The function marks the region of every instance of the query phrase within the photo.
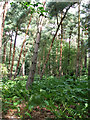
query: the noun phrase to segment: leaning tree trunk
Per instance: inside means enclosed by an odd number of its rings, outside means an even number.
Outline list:
[[[34,49],[34,53],[33,54],[31,66],[28,79],[26,85],[26,89],[30,88],[29,87],[32,83],[34,79],[34,75],[36,70],[37,59],[39,46],[41,35],[42,28],[43,20],[43,16],[41,16],[40,19],[40,23],[38,27],[37,37],[35,42]]]
[[[15,53],[16,45],[16,41],[17,37],[18,27],[17,28],[15,38],[13,50],[12,63],[11,67],[11,71],[10,78],[12,77],[12,74],[14,62]]]
[[[60,61],[59,74],[61,78],[62,75],[62,46],[63,34],[63,23],[61,23],[61,37],[60,50]],[[62,12],[61,14],[61,21],[62,19]]]
[[[40,74],[40,78],[41,80],[44,73],[44,71],[46,67],[46,65],[48,61],[49,57],[53,44],[54,41],[56,36],[57,36],[58,31],[62,22],[66,16],[66,15],[68,11],[72,5],[70,5],[66,10],[66,11],[62,19],[58,25],[58,27],[54,36],[52,40],[48,54],[46,58],[45,64],[44,64],[41,75]]]
[[[76,70],[76,77],[80,76],[79,75],[79,70],[80,64],[79,66],[80,58],[80,3],[78,3],[78,38],[77,51],[77,57]]]
[[[32,61],[31,65],[28,79],[26,84],[26,88],[27,90],[32,83],[34,79],[34,73],[35,75],[37,61],[38,53],[39,45],[41,36],[42,26],[44,17],[42,16],[40,16],[40,19],[38,27],[37,36],[34,47],[34,51],[32,59]],[[46,3],[44,0],[43,4],[44,10],[45,8],[45,3]]]
[[[22,53],[23,49],[23,47],[26,41],[26,37],[28,32],[29,26],[31,22],[32,14],[31,14],[29,22],[27,28],[25,36],[25,38],[22,44],[20,53],[19,58],[16,69],[14,77],[15,79],[19,65]]]

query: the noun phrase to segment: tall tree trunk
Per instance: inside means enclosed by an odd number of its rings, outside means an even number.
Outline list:
[[[20,75],[23,69],[23,67],[25,63],[25,57],[28,50],[27,51],[24,45],[24,54],[22,63],[19,74]],[[23,74],[24,76],[24,71]]]
[[[8,67],[10,70],[10,66],[11,56],[12,46],[12,42],[13,30],[12,32],[11,38],[10,47],[9,58],[9,67]]]
[[[89,80],[89,84],[88,85],[90,84],[90,34],[88,35],[88,57],[89,59],[88,59],[88,80]],[[88,25],[88,29],[90,27],[90,25]],[[89,31],[88,31],[89,32]],[[88,87],[89,87],[89,86]]]
[[[12,63],[11,68],[10,79],[12,76],[12,74],[14,62],[15,53],[16,45],[16,41],[17,37],[18,27],[17,28],[15,38],[13,50]]]
[[[37,37],[35,42],[34,49],[34,53],[33,54],[31,66],[28,79],[26,85],[26,89],[28,89],[28,88],[32,83],[34,79],[34,75],[36,70],[37,59],[39,46],[41,35],[42,28],[43,20],[43,16],[41,16],[40,19],[40,23],[38,27]]]
[[[23,47],[26,41],[26,37],[28,32],[29,26],[31,22],[32,14],[31,14],[29,22],[27,28],[25,36],[25,38],[22,44],[20,53],[19,58],[16,69],[14,77],[15,79],[19,65],[22,53],[23,49]]]
[[[85,54],[84,63],[84,67],[87,68],[87,47],[85,46],[86,47],[85,50]]]
[[[70,66],[70,54],[71,42],[71,35],[72,33],[70,31],[69,36],[69,46],[68,59],[68,66]],[[67,69],[67,74],[70,74],[70,69]]]
[[[4,45],[3,54],[3,59],[2,63],[4,64],[6,60],[6,50],[7,40]]]
[[[77,57],[76,70],[76,77],[80,76],[79,75],[79,70],[80,64],[79,66],[80,58],[80,3],[78,3],[78,38],[77,51]]]
[[[62,76],[62,46],[63,34],[63,23],[61,23],[61,36],[60,49],[60,64],[59,71],[59,75]],[[62,19],[62,12],[61,14],[61,21]]]
[[[2,47],[2,42],[3,32],[5,20],[7,11],[8,2],[6,1],[5,3],[1,2],[0,5],[0,6],[2,9],[2,11],[0,12],[2,12],[0,16],[0,24],[1,22],[0,27],[0,56],[2,59],[1,55],[2,57],[2,49],[1,51]],[[1,60],[1,59],[0,58],[0,60]]]
[[[57,61],[58,51],[58,39],[59,39],[57,34],[57,38],[56,41],[57,39],[56,44],[56,64],[57,66],[57,62],[58,60]],[[58,15],[56,13],[57,21],[57,27],[58,25]],[[57,70],[57,67],[56,68]]]
[[[44,73],[44,71],[46,67],[46,65],[48,61],[49,57],[53,44],[54,41],[59,29],[62,22],[66,16],[66,15],[68,11],[72,5],[70,5],[66,10],[66,11],[62,19],[58,25],[58,27],[54,36],[52,40],[48,54],[46,58],[45,64],[44,64],[40,78],[41,80],[42,78],[42,77]]]
[[[33,54],[31,66],[28,79],[26,85],[26,89],[28,89],[28,88],[32,83],[34,79],[34,76],[36,68],[37,61],[38,51],[40,39],[41,35],[41,31],[39,32],[38,30],[36,42],[34,48],[34,53]]]
[[[34,51],[32,59],[32,61],[31,65],[28,79],[26,84],[26,88],[27,90],[32,83],[34,79],[34,73],[35,75],[37,61],[38,53],[39,45],[41,36],[42,26],[44,17],[42,16],[40,16],[39,26],[38,27],[37,36],[34,47]],[[43,3],[44,8],[45,10],[45,2],[46,4],[45,0]]]
[[[82,58],[83,60],[83,32],[82,30],[82,34],[81,45],[81,58],[80,62],[81,60],[80,65],[80,75],[82,75],[83,62]]]

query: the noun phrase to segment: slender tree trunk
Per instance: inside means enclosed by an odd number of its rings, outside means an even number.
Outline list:
[[[84,63],[84,67],[87,68],[87,46],[85,49],[85,56]]]
[[[6,60],[6,49],[7,41],[4,45],[3,54],[3,62],[2,63],[4,64]]]
[[[80,64],[79,66],[80,58],[80,3],[78,3],[78,42],[77,46],[78,44],[77,49],[77,58],[76,71],[76,77],[80,76],[79,75],[79,70]]]
[[[11,40],[10,47],[9,58],[9,68],[10,70],[10,65],[11,57],[12,45],[12,40],[13,32],[12,30]]]
[[[59,39],[57,34],[57,38],[56,47],[56,64],[57,66],[57,62],[58,50],[58,39]],[[58,25],[58,15],[56,15],[57,19],[57,27]],[[57,67],[56,66],[56,68],[57,68]]]
[[[3,6],[3,2],[1,2],[0,5],[2,9],[3,12],[1,13],[0,18],[0,24],[1,22],[0,27],[0,56],[2,56],[2,49],[1,51],[2,46],[2,42],[3,32],[5,20],[7,11],[8,2],[5,2]],[[1,60],[1,59],[0,58],[0,60]]]
[[[82,30],[82,34],[81,45],[81,61],[80,59],[81,63],[80,61],[80,68],[81,66],[80,71],[80,75],[82,75],[83,62],[82,58],[83,60],[83,32]]]
[[[69,34],[69,46],[68,59],[68,66],[70,66],[70,54],[71,42],[71,31]],[[71,70],[67,69],[67,74],[71,74],[70,73],[69,71]]]
[[[12,63],[11,67],[11,71],[10,78],[12,77],[12,74],[14,62],[15,53],[16,45],[16,41],[17,37],[18,27],[17,28],[15,38],[13,50]]]
[[[14,77],[15,79],[19,65],[22,53],[23,49],[23,47],[26,41],[26,37],[28,32],[29,26],[31,22],[32,14],[31,14],[29,22],[27,28],[25,36],[25,38],[22,44],[20,53],[19,58],[16,69]]]
[[[63,23],[61,23],[61,37],[60,50],[60,64],[59,71],[59,75],[62,76],[62,46],[63,34]],[[61,21],[62,19],[62,12],[61,14]]]
[[[44,73],[44,71],[46,67],[46,65],[48,61],[49,57],[53,44],[54,41],[59,29],[62,22],[66,16],[66,15],[68,11],[72,5],[70,5],[66,10],[66,11],[62,19],[58,25],[58,27],[54,36],[52,40],[48,54],[46,58],[45,64],[44,64],[40,78],[41,80],[42,78],[42,77]]]
[[[90,33],[88,36],[88,82],[89,80],[88,86],[89,88],[90,80]],[[90,27],[88,24],[88,29]],[[89,32],[89,31],[88,30],[88,32]]]

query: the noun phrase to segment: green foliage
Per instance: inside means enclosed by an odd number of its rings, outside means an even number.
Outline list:
[[[7,66],[6,68],[5,64],[2,64],[0,63],[1,68],[0,69],[2,76],[6,77],[8,73]]]
[[[37,106],[44,107],[54,113],[57,119],[64,118],[75,118],[73,119],[87,118],[88,114],[88,85],[87,76],[85,75],[86,76],[82,76],[75,81],[71,78],[62,77],[61,79],[56,78],[52,76],[48,77],[42,77],[44,78],[40,81],[38,76],[35,77],[35,80],[32,85],[28,92],[25,87],[26,85],[27,76],[23,77],[19,77],[14,80],[16,81],[7,80],[3,85],[3,92],[2,90],[3,96],[3,111],[6,112],[6,107],[7,109],[11,108],[15,108],[19,109],[18,106],[22,101],[26,101],[26,105],[25,109],[27,110],[25,113],[25,115],[29,116],[31,118],[30,112],[34,109],[33,108]]]

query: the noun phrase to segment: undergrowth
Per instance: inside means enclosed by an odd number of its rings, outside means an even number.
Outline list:
[[[32,118],[31,113],[34,108],[34,107],[38,106],[42,108],[43,107],[49,110],[53,113],[54,113],[56,119],[64,118],[67,119],[71,118],[73,120],[77,120],[82,118],[82,119],[86,118],[87,120],[88,116],[88,83],[87,76],[86,75],[82,76],[74,81],[73,78],[66,78],[65,76],[60,79],[57,78],[52,76],[48,77],[45,77],[45,75],[41,81],[39,78],[39,76],[35,77],[35,79],[32,85],[29,90],[26,90],[26,86],[27,76],[22,77],[17,77],[14,81],[10,80],[7,79],[9,78],[3,78],[3,87],[2,91],[3,97],[3,113],[6,114],[9,108],[10,109],[17,109],[18,113],[18,115],[21,119],[25,119],[26,116]],[[24,101],[25,105],[25,106],[21,112],[21,110],[19,105],[23,103]]]

